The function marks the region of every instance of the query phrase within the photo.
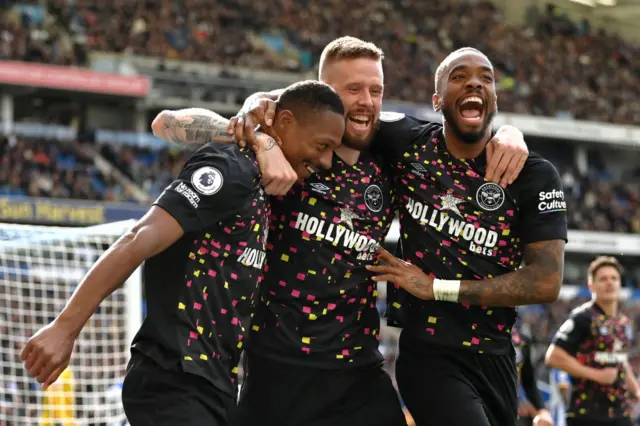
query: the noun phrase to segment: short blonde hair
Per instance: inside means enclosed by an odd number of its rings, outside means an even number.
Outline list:
[[[622,275],[623,269],[621,265],[618,260],[614,257],[610,256],[600,256],[590,263],[588,270],[588,276],[589,282],[593,282],[594,279],[597,273],[601,268],[609,266],[616,269],[620,275]]]
[[[321,77],[324,66],[328,63],[344,59],[352,59],[365,58],[380,61],[384,60],[384,53],[379,47],[372,43],[350,36],[345,36],[334,40],[325,47],[321,55],[319,65],[319,77]]]

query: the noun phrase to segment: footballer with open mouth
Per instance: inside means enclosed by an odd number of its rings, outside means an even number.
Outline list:
[[[453,59],[444,69],[438,81],[446,80],[446,84],[439,84],[441,91],[439,95],[434,95],[434,107],[441,110],[444,117],[450,128],[458,139],[469,144],[476,143],[490,135],[487,131],[497,111],[497,98],[495,88],[493,67],[487,58],[480,54],[465,54]]]

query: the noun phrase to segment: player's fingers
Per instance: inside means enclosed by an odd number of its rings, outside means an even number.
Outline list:
[[[396,267],[388,265],[366,265],[366,269],[371,272],[382,274],[395,274],[398,272]]]
[[[266,194],[271,195],[282,195],[278,192],[280,191],[278,185],[278,183],[274,180],[272,179],[265,184],[263,182],[263,186]]]
[[[485,175],[485,179],[491,181],[493,173],[493,168],[490,167],[490,160],[493,156],[494,154],[495,148],[493,143],[489,142],[490,143],[487,143],[485,148],[486,152],[487,166]]]
[[[257,145],[257,142],[254,129],[255,127],[253,122],[249,116],[245,121],[244,127],[243,132],[244,130],[244,137],[243,141],[245,141],[251,145]]]
[[[278,184],[277,189],[277,193],[274,195],[285,195],[290,187],[290,182],[286,179],[288,179],[286,174],[284,174],[281,179],[280,178]]]
[[[396,275],[392,274],[383,274],[385,275],[381,275],[372,277],[372,281],[373,280],[377,282],[391,282],[400,285],[399,282],[401,281]]]
[[[267,103],[267,106],[264,118],[264,122],[266,126],[272,126],[275,116],[277,103],[274,101],[270,101],[270,99]]]
[[[509,162],[506,167],[505,171],[500,181],[500,185],[504,187],[508,186],[513,175],[517,176],[519,173],[517,169],[519,162],[519,154],[515,154],[510,157]]]
[[[229,135],[233,135],[234,134],[237,121],[238,117],[236,116],[235,116],[231,118],[228,125],[227,131]]]
[[[485,179],[495,183],[499,183],[501,175],[499,172],[499,166],[501,162],[504,155],[504,150],[498,146],[494,150],[492,156],[487,158],[487,167],[485,177]]]
[[[42,366],[34,377],[36,378],[37,382],[43,384],[46,380],[55,370],[57,366],[54,362],[48,362],[43,365]]]
[[[242,141],[244,138],[244,131],[245,117],[246,116],[242,115],[237,119],[234,131],[234,138],[238,141]]]
[[[517,163],[514,169],[508,179],[508,185],[509,185],[513,184],[518,177],[519,175],[522,171],[526,162],[527,157],[528,156],[524,155],[519,159],[518,158]]]
[[[392,266],[397,268],[403,266],[408,265],[408,263],[400,260],[389,252],[383,247],[381,246],[376,251],[378,259],[379,260]]]
[[[506,177],[508,168],[514,156],[513,152],[504,152],[501,156],[500,160],[497,166],[494,173],[494,177],[493,181],[502,185],[503,179],[506,183]]]
[[[28,341],[25,345],[20,354],[20,359],[25,362],[33,351],[33,345],[32,341]]]
[[[44,391],[56,381],[62,373],[66,367],[66,365],[62,365],[54,370],[42,384],[40,388]]]
[[[389,264],[392,264],[395,257],[384,248],[384,247],[380,246],[376,251],[377,256],[378,260],[382,261]]]
[[[28,374],[32,377],[36,377],[40,374],[43,369],[47,364],[47,358],[44,354],[40,354],[34,358],[31,362],[31,367],[26,367]]]
[[[493,174],[491,181],[495,183],[499,184],[504,175],[508,165],[511,159],[511,155],[507,153],[503,152],[498,152],[495,157],[499,156],[499,160],[496,165]]]
[[[28,370],[32,369],[40,357],[40,351],[38,350],[32,350],[29,355],[25,360],[24,365],[25,369]]]

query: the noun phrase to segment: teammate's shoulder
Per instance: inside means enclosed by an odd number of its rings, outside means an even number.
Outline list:
[[[583,317],[590,316],[592,313],[594,306],[594,302],[592,301],[588,301],[583,304],[578,306],[571,310],[570,315],[572,317]]]
[[[556,168],[551,162],[535,152],[530,152],[528,157],[518,177],[514,183],[517,188],[527,189],[546,184],[551,181],[556,181],[560,179],[560,175]]]
[[[397,112],[384,111],[380,113],[380,127],[385,128],[413,130],[419,129],[426,132],[429,131],[434,131],[442,128],[442,124],[420,119],[416,117]]]
[[[523,168],[523,172],[527,171],[539,173],[547,171],[547,172],[551,171],[557,173],[557,169],[550,161],[546,159],[541,155],[535,152],[530,152],[528,157]]]
[[[247,156],[255,158],[255,156],[248,148],[242,148],[235,144],[231,143],[207,143],[194,152],[193,156],[198,156],[203,158],[212,157],[242,158]]]
[[[258,167],[255,155],[249,148],[241,148],[235,144],[208,143],[197,149],[185,164],[185,168],[187,167],[194,168],[206,166],[221,167],[225,169],[225,173],[234,171],[258,173]]]

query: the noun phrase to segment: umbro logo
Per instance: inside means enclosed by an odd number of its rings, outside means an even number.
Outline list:
[[[423,177],[424,174],[427,173],[427,170],[422,164],[418,163],[411,163],[412,168],[415,173],[420,176]]]
[[[321,183],[311,183],[310,185],[312,189],[313,190],[324,195],[331,189],[327,186]]]

